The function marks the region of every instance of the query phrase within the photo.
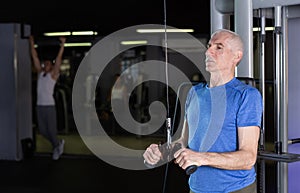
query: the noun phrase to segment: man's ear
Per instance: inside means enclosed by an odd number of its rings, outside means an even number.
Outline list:
[[[241,51],[237,51],[235,54],[234,60],[236,60],[236,63],[240,62],[243,56],[243,52]]]

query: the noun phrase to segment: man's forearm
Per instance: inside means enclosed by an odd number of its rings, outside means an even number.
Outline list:
[[[203,161],[203,165],[207,165],[213,167],[230,170],[248,170],[252,168],[256,161],[256,154],[246,151],[240,150],[235,152],[219,153],[211,153],[213,152],[200,153],[200,159],[204,160]]]

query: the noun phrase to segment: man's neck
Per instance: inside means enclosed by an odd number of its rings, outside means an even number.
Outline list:
[[[223,85],[230,81],[234,78],[234,74],[223,75],[218,73],[219,74],[212,73],[210,77],[209,86],[210,87],[214,87]]]

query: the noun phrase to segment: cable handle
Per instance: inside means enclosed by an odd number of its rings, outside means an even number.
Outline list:
[[[171,118],[167,118],[166,121],[167,136],[167,144],[169,147],[170,149],[171,147],[172,142],[171,129]]]
[[[186,175],[190,175],[196,171],[198,167],[195,165],[192,165],[188,166],[185,170]],[[175,152],[182,148],[182,145],[179,143],[175,143],[173,150],[173,156]]]

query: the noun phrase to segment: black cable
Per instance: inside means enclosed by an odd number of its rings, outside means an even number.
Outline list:
[[[166,163],[165,172],[163,184],[163,193],[165,193],[166,189],[166,184],[168,173],[169,163],[168,162]]]
[[[166,93],[167,117],[167,127],[166,125],[167,133],[167,143],[170,143],[170,132],[168,126],[168,121],[170,121],[169,114],[169,93],[168,89],[169,85],[168,80],[168,52],[167,35],[167,17],[166,0],[163,0],[164,6],[164,28],[165,42],[164,40],[165,46],[165,67],[166,85]],[[163,184],[163,188],[162,192],[165,193],[166,189],[166,184],[168,173],[168,162],[166,164],[164,179]],[[168,144],[167,144],[168,146],[170,145]],[[166,160],[168,161],[170,160]]]

